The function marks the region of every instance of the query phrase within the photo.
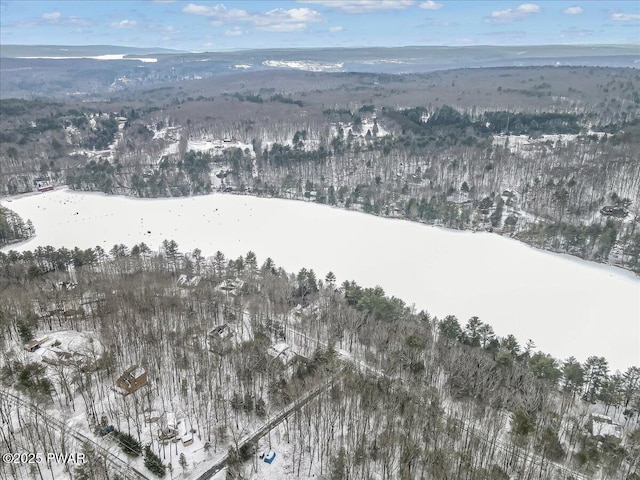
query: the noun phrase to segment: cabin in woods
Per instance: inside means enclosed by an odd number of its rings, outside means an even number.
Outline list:
[[[115,390],[123,395],[127,395],[134,392],[140,388],[148,384],[146,369],[137,365],[134,365],[125,370],[121,376],[116,380],[115,385],[116,386]]]
[[[209,347],[210,351],[221,355],[230,351],[233,347],[232,341],[233,331],[227,322],[218,326],[217,326],[210,331],[208,335],[209,339]]]
[[[49,340],[49,336],[45,336],[40,339],[33,339],[24,344],[24,348],[26,351],[33,352],[40,348],[42,344]]]

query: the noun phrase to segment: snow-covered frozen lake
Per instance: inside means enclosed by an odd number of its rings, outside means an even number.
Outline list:
[[[182,252],[200,248],[205,255],[212,255],[219,249],[230,259],[254,250],[260,264],[269,256],[289,272],[312,267],[320,279],[331,269],[339,281],[354,280],[362,286],[382,286],[385,291],[440,317],[454,313],[463,325],[473,315],[492,325],[498,335],[515,334],[522,345],[532,338],[538,348],[563,360],[572,355],[583,361],[590,355],[605,356],[614,370],[640,364],[640,280],[630,272],[532,248],[519,242],[493,234],[453,231],[406,221],[389,219],[304,202],[218,194],[194,197],[165,199],[142,199],[58,190],[53,192],[20,197],[3,204],[34,223],[38,235],[29,241],[11,248],[21,251],[47,245],[86,248],[99,245],[108,251],[116,242],[131,246],[142,241],[157,250],[164,239],[175,239]]]

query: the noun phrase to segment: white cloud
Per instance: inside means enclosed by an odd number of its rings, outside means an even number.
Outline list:
[[[239,20],[251,18],[247,11],[239,9],[228,9],[224,4],[220,4],[213,6],[199,5],[190,3],[183,8],[183,12],[191,14],[219,18],[217,19]]]
[[[524,14],[535,13],[540,12],[540,8],[538,5],[534,4],[521,4],[516,10],[516,11],[526,13]]]
[[[237,26],[233,28],[233,29],[225,31],[225,35],[228,36],[239,36],[243,35],[243,31],[238,27]]]
[[[428,0],[428,1],[422,3],[418,6],[422,9],[431,10],[438,10],[442,8],[443,4],[439,3],[436,3],[436,2],[432,0]]]
[[[490,16],[485,18],[485,22],[490,23],[506,23],[522,19],[530,15],[541,11],[540,7],[536,4],[529,3],[527,4],[523,4],[514,9],[509,8],[509,9],[493,11]]]
[[[300,22],[288,22],[274,23],[270,22],[257,27],[258,30],[266,31],[271,32],[290,32],[303,30],[307,28],[307,24]]]
[[[317,11],[306,8],[292,9],[286,10],[278,8],[262,14],[257,15],[251,20],[257,29],[267,31],[293,31],[306,29],[308,23],[321,23],[326,21],[322,15]]]
[[[583,9],[579,6],[573,6],[564,10],[564,14],[571,15],[583,14]]]
[[[69,17],[66,21],[68,24],[75,25],[90,25],[92,22],[89,20],[79,17],[75,16],[71,16],[73,17]]]
[[[52,22],[58,21],[61,17],[61,13],[59,12],[52,12],[48,13],[44,13],[42,16],[43,20],[54,21]]]
[[[65,17],[59,12],[47,12],[43,14],[40,19],[33,19],[29,21],[21,21],[16,23],[15,26],[26,27],[33,27],[41,25],[69,26],[87,26],[93,24],[93,21],[85,18],[75,16]]]
[[[331,27],[330,27],[329,31],[334,33],[343,31],[343,27],[341,26],[333,26]]]
[[[213,18],[211,24],[216,27],[223,25],[225,21],[244,22],[248,23],[258,30],[266,31],[281,32],[297,31],[306,29],[310,23],[322,23],[327,21],[318,11],[307,8],[294,8],[286,10],[281,8],[278,8],[262,13],[251,14],[244,10],[236,9],[228,9],[222,4],[211,6],[193,4],[189,4],[183,8],[183,12]]]
[[[339,9],[349,13],[362,13],[375,11],[394,10],[398,10],[405,9],[416,4],[416,0],[299,0],[300,3],[316,4]]]
[[[203,5],[189,4],[182,8],[183,12],[190,14],[206,16],[215,16],[215,7],[211,7]]]
[[[119,22],[112,22],[110,25],[111,28],[117,28],[121,29],[130,28],[134,28],[137,26],[137,22],[134,20],[130,20],[126,19]]]
[[[640,14],[635,14],[627,13],[615,12],[617,13],[612,13],[610,19],[616,21],[635,21],[640,20]]]

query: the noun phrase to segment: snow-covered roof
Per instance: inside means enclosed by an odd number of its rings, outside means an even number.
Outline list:
[[[201,277],[197,275],[192,277],[187,276],[186,274],[181,274],[177,281],[177,285],[180,286],[196,286],[200,283]]]
[[[112,390],[121,395],[124,396],[128,395],[130,392],[127,390],[117,385],[110,386]]]
[[[612,423],[612,419],[608,416],[595,413],[591,413],[591,417],[594,422],[605,423]]]
[[[24,346],[25,349],[30,350],[40,346],[49,340],[50,340],[50,337],[46,336],[43,337],[39,339],[33,339],[27,342]]]
[[[48,363],[55,364],[63,364],[71,360],[76,354],[73,352],[69,352],[56,348],[47,348],[42,354],[42,360]]]
[[[171,412],[165,412],[165,420],[168,428],[176,428],[177,423],[176,422],[176,418],[175,413]]]
[[[231,330],[228,324],[225,323],[216,327],[209,331],[209,335],[211,336],[218,337],[221,339],[225,339],[231,336],[233,332]]]
[[[135,378],[137,378],[141,376],[146,373],[146,371],[143,367],[137,366],[136,367],[131,373],[131,375]]]
[[[614,424],[595,422],[594,420],[592,428],[592,436],[601,436],[603,437],[610,436],[621,439],[623,436],[623,431],[620,425]]]
[[[228,293],[233,293],[244,285],[244,281],[239,279],[231,280],[233,279],[226,279],[218,285],[217,290],[222,291]]]
[[[189,433],[187,425],[185,420],[183,419],[179,419],[177,427],[178,431],[177,436],[181,438],[185,436]]]
[[[283,353],[291,347],[286,343],[283,342],[272,345],[269,350],[276,354],[273,356],[277,356]]]
[[[286,365],[297,357],[297,353],[292,350],[290,346],[287,343],[281,342],[270,346],[267,352],[270,356],[274,358],[280,358]]]

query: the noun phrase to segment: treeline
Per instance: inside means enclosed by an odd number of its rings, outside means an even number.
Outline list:
[[[456,316],[448,316],[434,324],[438,328],[440,342],[448,348],[455,344],[482,349],[499,364],[510,365],[514,362],[525,362],[535,376],[549,381],[554,385],[560,385],[575,393],[581,393],[584,399],[592,403],[598,400],[607,406],[625,408],[632,404],[640,383],[640,367],[630,367],[624,375],[609,376],[608,362],[603,357],[591,357],[581,366],[573,357],[565,362],[561,362],[542,352],[534,353],[535,344],[529,342],[524,349],[513,335],[498,337],[491,326],[472,316],[463,328]],[[255,254],[251,252],[236,259],[226,259],[220,251],[212,258],[204,258],[197,250],[192,253],[181,253],[176,242],[165,240],[161,247],[161,254],[155,253],[143,242],[130,248],[122,244],[116,244],[106,251],[100,245],[89,249],[40,247],[35,250],[0,252],[0,270],[4,282],[19,283],[38,281],[38,277],[57,272],[66,272],[72,269],[92,268],[111,263],[129,263],[129,270],[143,270],[152,261],[191,272],[197,267],[199,273],[209,270],[218,279],[257,273],[288,276],[282,269],[278,269],[269,257],[259,269]],[[363,313],[376,325],[391,329],[394,324],[414,315],[403,301],[395,297],[387,297],[381,287],[365,288],[352,281],[346,281],[338,288],[346,304]],[[307,305],[312,304],[325,286],[333,289],[336,279],[330,271],[323,280],[318,279],[314,271],[304,268],[291,277],[291,293],[293,299]],[[630,416],[640,415],[640,398],[636,398],[635,412],[629,411]],[[425,312],[420,312],[417,317],[423,322],[431,317]],[[611,388],[619,392],[612,394]],[[251,277],[254,282],[260,279]]]
[[[63,104],[41,99],[29,100],[16,98],[0,99],[0,116],[4,117],[11,116],[20,116],[35,110],[41,110],[45,108],[59,108],[63,107]]]
[[[233,180],[251,186],[253,193],[311,200],[388,216],[401,216],[413,220],[444,225],[451,228],[490,229],[511,235],[536,246],[603,262],[610,262],[638,272],[637,202],[632,201],[637,195],[640,172],[634,158],[634,145],[613,140],[622,133],[609,137],[580,136],[568,142],[527,143],[522,146],[500,145],[488,138],[476,137],[465,128],[458,132],[448,131],[447,125],[464,114],[444,108],[427,118],[427,112],[415,108],[416,120],[438,125],[437,129],[382,137],[344,135],[332,139],[328,157],[309,156],[290,147],[264,153],[258,160],[258,178],[240,177]],[[565,122],[563,115],[513,115],[524,122]],[[507,115],[496,115],[496,125],[507,121]]]
[[[70,188],[78,190],[101,191],[107,193],[113,193],[114,175],[117,169],[107,160],[98,161],[92,160],[83,167],[72,170],[66,171],[66,181]]]
[[[634,180],[640,172],[633,158],[633,148],[604,139],[578,138],[570,144],[542,144],[523,150],[493,144],[487,139],[477,142],[473,136],[461,137],[451,134],[412,134],[381,137],[344,135],[333,138],[330,147],[304,148],[310,134],[305,130],[297,130],[290,145],[275,143],[262,150],[259,141],[254,141],[255,154],[237,149],[225,149],[221,155],[189,151],[177,158],[167,157],[152,169],[93,161],[81,168],[67,171],[67,181],[72,188],[130,194],[143,197],[183,196],[221,190],[250,191],[257,195],[306,199],[380,215],[393,216],[460,229],[489,229],[510,235],[538,247],[572,254],[585,259],[614,263],[634,271],[640,270],[640,249],[633,203]],[[447,122],[461,113],[444,110],[433,122]],[[608,190],[608,185],[617,185],[621,194]],[[545,115],[528,115],[544,122]]]
[[[294,146],[285,145],[274,143],[270,149],[264,149],[262,156],[262,162],[274,168],[293,168],[305,162],[324,162],[329,156],[329,152],[323,145],[316,150],[307,151],[303,150],[299,147],[299,142],[303,141],[303,136],[296,132]]]
[[[125,166],[116,160],[113,164],[107,160],[97,162],[93,160],[81,167],[66,170],[66,181],[70,188],[75,190],[102,191],[106,193],[117,193],[132,194],[139,197],[175,197],[210,193],[214,189],[212,176],[214,173],[223,184],[227,175],[239,177],[252,174],[253,160],[249,152],[238,148],[224,150],[218,155],[190,150],[178,158],[163,157],[155,166],[144,168],[140,166]],[[217,172],[213,171],[216,166],[221,167]]]
[[[184,196],[210,193],[212,189],[211,172],[212,164],[221,160],[207,153],[190,151],[182,155],[182,160],[171,161],[167,158],[163,158],[154,170],[143,172],[137,171],[131,174],[130,178],[123,177],[123,182],[128,182],[134,195],[141,197]],[[238,156],[242,157],[242,151],[238,148],[237,151],[225,153],[223,158],[238,162]]]
[[[590,225],[574,225],[562,222],[558,223],[532,225],[527,229],[519,233],[517,237],[525,242],[541,248],[557,251],[567,252],[583,258],[589,258],[599,261],[607,261],[618,239],[623,246],[621,253],[628,268],[637,271],[640,266],[640,233],[634,233],[630,232],[623,236],[619,234],[619,227],[614,220],[608,219],[603,225],[594,223]]]
[[[287,104],[296,105],[303,108],[303,103],[301,100],[297,100],[293,99],[289,96],[285,96],[281,94],[275,94],[269,97],[266,101],[277,102]],[[259,94],[246,93],[242,94],[238,92],[232,95],[240,101],[244,101],[261,104],[265,102],[264,98]]]
[[[304,478],[316,473],[332,478],[432,478],[507,479],[516,474],[525,480],[581,473],[609,479],[631,478],[640,466],[640,367],[630,367],[623,373],[612,373],[605,358],[593,356],[580,363],[574,357],[561,361],[510,335],[498,336],[490,325],[473,316],[464,324],[452,316],[438,319],[406,307],[400,299],[386,296],[381,287],[368,288],[346,280],[339,288],[332,272],[321,279],[309,268],[290,275],[267,258],[261,266],[253,251],[232,260],[220,252],[206,259],[199,250],[181,253],[175,241],[165,241],[156,255],[145,245],[70,250],[47,247],[31,252],[0,254],[0,276],[4,298],[0,304],[1,346],[9,352],[27,325],[33,332],[51,329],[51,319],[38,318],[31,306],[34,299],[72,304],[74,298],[100,299],[93,308],[60,318],[55,329],[82,328],[100,333],[100,342],[109,347],[96,372],[76,372],[77,386],[56,375],[48,377],[34,366],[11,363],[4,380],[51,398],[57,409],[71,409],[74,402],[85,402],[87,415],[104,413],[139,454],[138,445],[149,441],[143,415],[172,400],[181,404],[209,450],[224,451],[234,446],[231,470],[241,476],[253,447],[239,442],[252,425],[331,379],[326,390],[303,408],[293,410],[286,426],[292,474]],[[146,365],[153,383],[149,393],[138,397],[136,402],[106,400],[108,388],[123,368],[133,363]],[[212,354],[202,342],[211,328],[225,321],[243,330],[242,341],[225,354]],[[625,431],[621,442],[612,436],[592,434],[589,413],[593,404],[624,418]],[[306,357],[289,372],[268,360],[267,347],[284,339]],[[153,439],[146,455],[160,465],[192,462]],[[77,282],[75,288],[58,290],[46,286],[63,279],[73,264]],[[176,288],[175,281],[181,275],[202,277],[198,286]],[[231,296],[218,289],[225,279],[242,285]],[[51,378],[51,388],[40,387],[44,378]]]
[[[47,133],[58,157],[66,153],[66,142],[64,128],[72,126],[79,130],[78,142],[80,147],[91,149],[104,150],[112,143],[119,128],[115,113],[105,115],[92,111],[81,111],[73,109],[62,110],[64,105],[50,102],[9,99],[0,102],[0,112],[6,115],[0,139],[13,152],[11,156],[17,156],[21,150],[27,149],[31,143],[42,143],[42,133]]]
[[[535,137],[545,134],[578,134],[583,130],[581,117],[576,114],[544,112],[536,114],[507,111],[486,111],[475,117],[467,113],[462,113],[446,104],[431,111],[423,107],[416,107],[396,111],[383,109],[383,114],[399,122],[403,129],[419,134],[424,133],[452,133],[459,134],[472,131],[475,136],[484,137],[494,134],[527,135]]]
[[[7,208],[0,206],[0,247],[15,242],[26,240],[35,234],[35,228],[30,220],[24,221],[18,214]]]
[[[0,158],[4,175],[0,176],[0,192],[5,191],[10,194],[29,192],[35,176],[51,172],[54,181],[62,180],[69,166],[85,162],[78,150],[106,150],[116,142],[121,127],[126,130],[127,146],[151,141],[153,134],[140,119],[140,114],[149,114],[150,107],[137,110],[133,108],[121,108],[119,113],[102,113],[93,107],[87,106],[72,108],[68,105],[38,100],[31,101],[27,100],[8,99],[0,101],[0,111],[5,112],[0,120]],[[107,189],[102,182],[94,182],[90,179],[85,180],[95,185],[91,188],[103,191]],[[125,148],[123,142],[119,148]]]
[[[87,129],[86,135],[82,142],[82,146],[89,149],[104,150],[108,148],[115,140],[115,136],[119,129],[119,124],[114,113],[107,116],[98,116],[94,117],[95,122],[95,126]],[[85,128],[88,124],[84,124]]]

